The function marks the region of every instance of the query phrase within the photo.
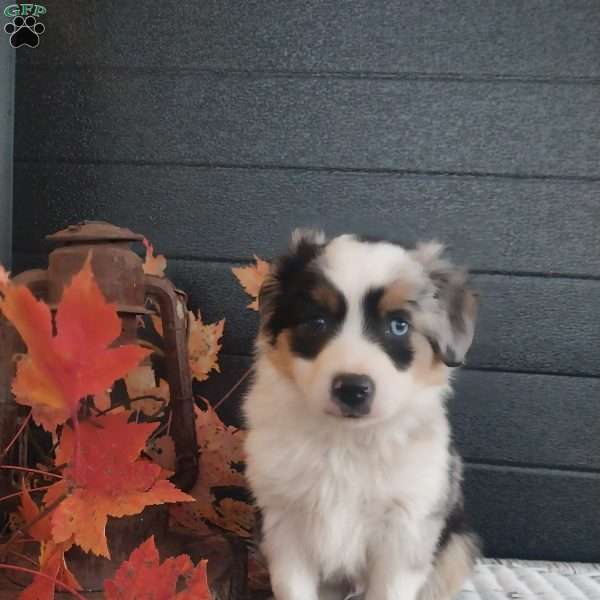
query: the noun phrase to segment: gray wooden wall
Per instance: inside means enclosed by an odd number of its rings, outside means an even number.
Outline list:
[[[227,317],[222,370],[202,391],[216,400],[247,367],[257,319],[229,269],[256,254],[267,258],[284,248],[291,227],[319,224],[330,233],[352,230],[410,239],[437,237],[449,243],[456,258],[471,265],[482,300],[480,325],[468,368],[461,374],[450,409],[458,443],[467,460],[467,501],[475,525],[484,537],[487,555],[600,561],[600,4],[596,0],[462,1],[452,2],[381,0],[280,2],[276,0],[137,2],[56,0],[45,17],[47,30],[38,49],[18,51],[14,247],[20,268],[40,263],[42,235],[83,218],[106,219],[145,233],[170,260],[170,274],[209,320]]]

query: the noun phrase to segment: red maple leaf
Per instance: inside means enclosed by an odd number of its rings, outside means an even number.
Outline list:
[[[113,579],[105,581],[104,586],[106,600],[211,600],[206,573],[206,561],[201,561],[195,569],[188,555],[183,555],[166,559],[161,565],[153,537],[151,537],[132,552],[128,560],[121,564]],[[176,586],[180,578],[184,578],[187,583],[186,589],[176,594]]]
[[[28,353],[19,360],[12,389],[19,403],[31,406],[33,419],[49,431],[53,431],[70,417],[75,417],[82,397],[101,393],[138,364],[151,352],[136,345],[109,347],[120,335],[122,325],[114,304],[107,303],[94,278],[89,256],[82,269],[65,288],[56,312],[55,323],[57,332],[54,336],[51,309],[33,296],[29,289],[23,286],[4,284],[1,288],[0,309],[4,315],[16,328],[27,346]]]
[[[158,427],[159,423],[145,424],[127,423],[130,413],[125,412],[92,418],[80,423],[79,446],[73,428],[64,428],[55,459],[57,465],[65,464],[64,479],[48,489],[43,502],[48,506],[62,495],[71,491],[52,513],[51,520],[53,541],[60,543],[71,540],[85,550],[101,556],[110,557],[105,532],[108,516],[119,517],[140,513],[146,506],[172,502],[194,501],[191,497],[179,490],[165,478],[166,473],[160,466],[139,457],[140,453],[145,447],[148,436]]]
[[[40,543],[40,573],[48,577],[36,576],[33,581],[19,596],[19,600],[50,600],[54,599],[55,581],[61,582],[74,589],[80,590],[81,588],[78,582],[66,565],[64,553],[73,545],[70,540],[57,544],[52,540],[50,514],[35,522],[29,529],[30,535]],[[39,516],[40,510],[31,497],[28,490],[24,488],[22,494],[21,506],[19,512],[26,523],[32,522]]]

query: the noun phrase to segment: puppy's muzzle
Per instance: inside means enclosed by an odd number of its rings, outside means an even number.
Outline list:
[[[340,374],[333,379],[331,392],[334,402],[341,410],[342,416],[347,417],[361,417],[369,414],[373,399],[375,389],[375,385],[372,379],[366,375],[354,374]]]

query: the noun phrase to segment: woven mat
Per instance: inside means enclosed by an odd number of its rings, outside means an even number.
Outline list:
[[[457,600],[600,600],[600,564],[489,559],[483,559],[478,562],[471,578],[465,584],[462,592],[457,596]],[[342,600],[337,594],[322,590],[319,600]],[[364,600],[364,595],[351,595],[344,600]]]
[[[600,600],[600,564],[593,564],[484,559],[478,563],[472,576],[456,600]]]

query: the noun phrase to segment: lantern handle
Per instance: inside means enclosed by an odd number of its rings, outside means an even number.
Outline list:
[[[198,477],[198,448],[195,425],[194,404],[187,341],[187,309],[180,298],[173,284],[167,279],[151,275],[145,275],[145,286],[147,295],[154,298],[159,305],[163,329],[167,372],[169,383],[172,420],[171,430],[175,446],[176,462],[176,471],[172,481],[184,491],[189,491],[194,485]]]

